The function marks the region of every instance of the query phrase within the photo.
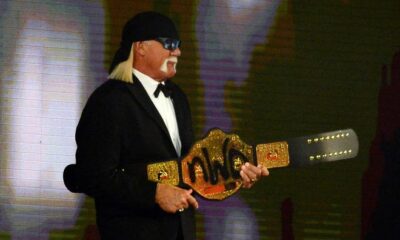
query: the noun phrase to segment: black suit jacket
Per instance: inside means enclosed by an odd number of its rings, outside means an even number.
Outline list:
[[[136,78],[132,84],[116,80],[109,80],[96,89],[89,99],[83,111],[76,133],[77,150],[76,155],[78,180],[81,190],[95,199],[98,228],[103,239],[168,239],[175,240],[182,227],[184,239],[195,239],[194,210],[188,209],[182,213],[170,214],[163,211],[155,202],[156,183],[147,180],[146,171],[146,165],[152,162],[165,160],[178,159],[176,152],[166,127],[160,115],[140,82]],[[178,86],[169,81],[172,91],[172,95],[182,146],[182,157],[187,153],[193,142],[193,135],[190,108],[186,96]]]

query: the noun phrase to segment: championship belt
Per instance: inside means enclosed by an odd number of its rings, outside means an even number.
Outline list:
[[[227,134],[219,129],[212,129],[205,138],[196,142],[192,147],[189,153],[180,161],[173,160],[164,162],[155,163],[147,165],[147,176],[150,181],[176,185],[182,182],[186,184],[204,198],[212,200],[222,200],[234,194],[241,188],[242,184],[240,173],[241,166],[247,162],[256,165],[260,164],[268,168],[297,167],[311,165],[322,162],[329,162],[352,158],[356,157],[358,153],[358,139],[356,133],[351,129],[341,130],[323,133],[315,135],[291,139],[287,141],[259,144],[254,147],[246,144],[236,134]]]

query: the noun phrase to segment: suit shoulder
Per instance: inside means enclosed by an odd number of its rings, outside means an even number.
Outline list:
[[[101,95],[103,96],[112,95],[123,92],[125,91],[127,83],[121,81],[115,80],[108,80],[105,82],[95,89],[95,90],[92,94],[92,96]]]
[[[121,81],[115,80],[108,80],[102,84],[94,90],[94,91],[89,98],[88,102],[92,101],[99,102],[103,101],[103,100],[108,102],[117,100],[124,95],[125,95],[126,91],[126,85],[129,84]]]

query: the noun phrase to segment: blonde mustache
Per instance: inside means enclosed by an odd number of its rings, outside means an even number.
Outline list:
[[[160,70],[165,73],[168,73],[168,68],[167,66],[168,62],[172,62],[176,63],[174,65],[174,70],[176,73],[176,66],[178,62],[178,58],[175,56],[171,56],[173,57],[170,57],[164,60],[163,64],[161,65]]]

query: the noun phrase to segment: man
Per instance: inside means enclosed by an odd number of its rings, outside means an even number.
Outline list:
[[[173,22],[167,17],[155,12],[145,12],[137,15],[127,22],[123,30],[121,43],[111,66],[109,80],[99,87],[90,97],[83,111],[76,133],[77,149],[76,158],[77,162],[76,177],[80,190],[95,198],[98,229],[103,239],[195,239],[194,210],[200,206],[192,194],[192,190],[181,186],[177,187],[148,181],[146,174],[146,165],[152,162],[175,159],[185,155],[194,141],[190,109],[186,96],[179,87],[169,80],[175,75],[178,58],[181,54],[179,37]],[[241,172],[244,187],[249,188],[262,176],[268,175],[268,169],[247,164]]]

